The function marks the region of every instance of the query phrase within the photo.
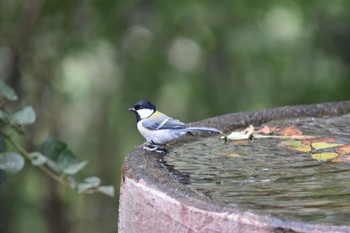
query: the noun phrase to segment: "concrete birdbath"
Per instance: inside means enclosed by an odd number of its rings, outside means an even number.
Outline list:
[[[228,132],[251,125],[255,127],[254,135],[242,140],[230,140],[225,143],[219,140],[219,136],[212,134],[201,134],[196,137],[187,137],[170,146],[169,154],[163,156],[143,151],[141,146],[134,149],[126,158],[123,167],[119,213],[119,232],[350,232],[350,101],[310,105],[294,106],[243,113],[233,113],[194,123],[194,125],[216,127]]]

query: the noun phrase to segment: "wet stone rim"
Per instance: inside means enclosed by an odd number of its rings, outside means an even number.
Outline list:
[[[267,215],[262,216],[248,210],[242,209],[238,206],[236,208],[223,206],[216,203],[212,200],[191,190],[186,186],[175,181],[174,179],[167,171],[159,160],[161,156],[148,152],[142,151],[142,146],[137,146],[126,158],[123,165],[119,214],[119,232],[129,232],[130,227],[129,223],[137,211],[133,206],[137,204],[140,211],[143,209],[142,202],[136,203],[140,198],[140,202],[144,197],[142,193],[138,199],[137,195],[137,192],[141,190],[155,194],[153,198],[157,201],[162,202],[160,197],[166,197],[163,204],[166,205],[172,200],[181,204],[181,208],[186,209],[193,209],[189,212],[195,212],[197,218],[201,214],[207,217],[214,218],[212,214],[219,214],[215,217],[224,217],[226,221],[222,222],[227,226],[240,226],[244,233],[253,230],[260,232],[310,232],[314,231],[323,232],[350,232],[350,226],[335,226],[324,224],[312,224],[296,221],[290,221],[281,219]],[[274,120],[283,119],[291,119],[303,117],[317,117],[338,116],[350,113],[350,101],[345,101],[341,102],[336,102],[308,105],[289,106],[271,109],[249,112],[232,113],[192,123],[191,125],[216,127],[222,129],[226,132],[251,124],[258,125]],[[139,220],[149,217],[149,222],[144,221],[138,223],[136,229],[147,229],[147,224],[151,225],[153,216],[142,213],[147,216],[138,217]],[[196,140],[192,138],[185,138],[172,145],[174,147],[179,146],[189,140]],[[190,224],[189,229],[196,229],[196,221],[193,220]],[[138,190],[133,190],[135,196],[132,199],[127,193],[136,188]],[[157,209],[151,209],[161,219],[160,215],[165,213],[156,213]],[[229,221],[241,221],[244,220],[241,224],[236,222],[230,225]],[[158,226],[160,233],[162,228],[161,221]],[[210,134],[202,133],[201,136],[207,136]],[[163,228],[167,229],[167,222]],[[148,211],[147,207],[142,211]],[[214,225],[218,228],[218,222]],[[153,207],[158,206],[154,203]],[[156,195],[161,193],[161,196]]]

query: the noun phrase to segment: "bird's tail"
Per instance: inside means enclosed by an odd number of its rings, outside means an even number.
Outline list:
[[[186,131],[192,132],[201,131],[207,131],[216,132],[222,134],[223,134],[223,131],[215,128],[209,127],[188,127],[187,126]]]

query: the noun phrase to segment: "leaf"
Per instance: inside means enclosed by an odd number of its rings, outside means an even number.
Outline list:
[[[16,152],[4,152],[0,154],[0,169],[10,173],[16,173],[20,171],[23,167],[25,162],[23,157],[19,154]]]
[[[4,125],[8,124],[8,119],[7,114],[3,111],[0,110],[0,123]]]
[[[1,134],[0,137],[0,153],[5,152],[7,149],[7,145],[5,139]]]
[[[301,131],[297,128],[294,126],[287,126],[287,127],[277,130],[277,134],[282,135],[302,135],[302,131]]]
[[[304,152],[307,153],[311,151],[312,149],[310,145],[304,145],[299,147],[293,148],[293,149],[300,152]]]
[[[342,146],[339,146],[336,150],[336,152],[342,155],[349,154],[350,154],[350,144],[346,144]]]
[[[114,197],[115,195],[115,191],[114,187],[110,185],[111,186],[101,186],[97,188],[98,191],[109,196]]]
[[[342,146],[343,144],[332,143],[324,142],[314,142],[316,143],[312,143],[311,146],[315,149],[317,150],[330,148]]]
[[[100,185],[101,181],[101,179],[99,177],[95,176],[90,176],[92,177],[88,177],[84,179],[84,182],[87,183],[91,184],[95,187],[98,187]]]
[[[31,161],[32,165],[36,166],[40,166],[44,165],[47,161],[47,159],[44,155],[39,152],[33,152],[29,154],[32,159]]]
[[[258,133],[267,134],[271,134],[272,133],[271,129],[267,126],[264,126],[264,127],[256,131]]]
[[[329,160],[337,157],[338,155],[339,157],[339,154],[334,152],[325,152],[323,153],[319,153],[311,154],[312,158],[313,158],[319,161],[325,160]]]
[[[79,194],[84,192],[90,189],[95,188],[94,186],[88,183],[78,183],[76,187],[76,192],[79,193]]]
[[[44,155],[54,160],[58,160],[59,155],[65,150],[67,149],[67,145],[64,143],[58,140],[54,139],[46,139],[42,144],[42,150]]]
[[[256,133],[268,134],[272,134],[275,133],[278,128],[278,126],[271,126],[273,127],[265,125],[264,127],[256,131]]]
[[[307,153],[311,151],[311,146],[307,144],[305,144],[301,141],[297,140],[292,140],[288,141],[283,141],[279,144],[291,150],[300,151],[298,152],[303,152]]]
[[[48,163],[49,167],[53,169],[55,171],[60,173],[62,172],[69,167],[80,162],[73,153],[68,147],[67,144],[55,139],[47,139],[42,145],[42,151],[44,155],[48,158]]]
[[[332,162],[336,163],[341,162],[350,162],[350,154],[344,154],[346,155],[341,155],[333,159],[332,158]]]
[[[2,81],[0,81],[0,94],[5,98],[10,101],[15,101],[19,98],[18,97],[14,90],[9,86]]]
[[[236,140],[249,139],[251,138],[254,131],[254,127],[251,125],[244,130],[242,131],[237,131],[233,132],[230,134],[224,137],[221,138],[223,139]]]
[[[0,169],[0,185],[6,181],[6,172],[4,170]]]
[[[77,163],[76,163],[69,166],[63,170],[63,173],[71,175],[73,175],[77,173],[86,166],[88,162],[86,161],[82,161]]]
[[[84,182],[78,184],[77,187],[77,193],[82,193],[90,189],[96,188],[100,185],[101,181],[100,178],[96,177],[97,176],[93,176],[84,179]]]
[[[12,114],[12,118],[15,122],[16,123],[22,125],[27,125],[32,124],[35,122],[36,116],[35,112],[32,106],[27,106],[23,108],[18,110]]]

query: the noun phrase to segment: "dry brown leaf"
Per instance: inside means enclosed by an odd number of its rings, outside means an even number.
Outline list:
[[[302,135],[302,131],[297,128],[294,126],[287,126],[287,127],[277,130],[276,133],[280,135]]]

